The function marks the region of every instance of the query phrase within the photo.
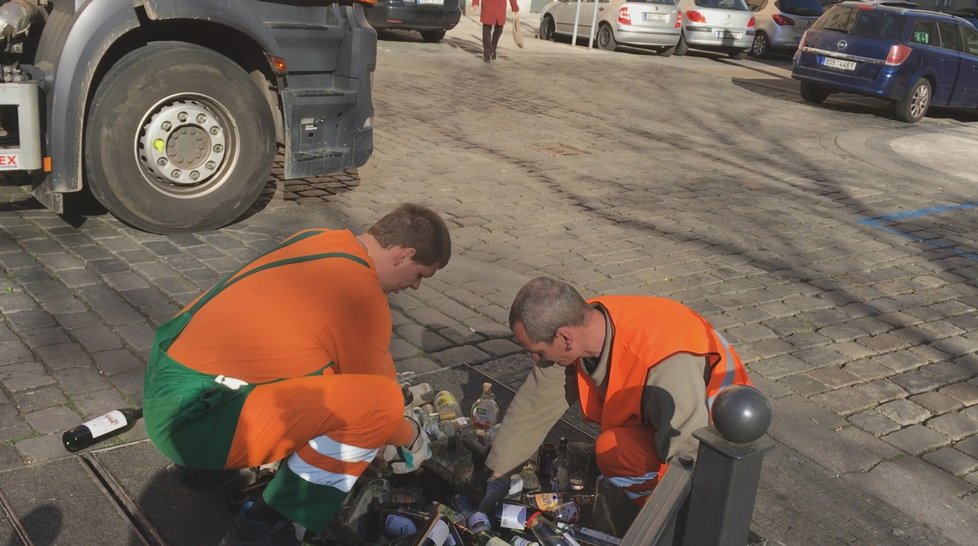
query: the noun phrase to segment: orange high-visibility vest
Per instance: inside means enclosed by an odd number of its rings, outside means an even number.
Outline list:
[[[577,365],[578,384],[582,409],[585,418],[598,424],[602,430],[642,424],[641,403],[648,371],[672,355],[683,353],[706,357],[710,368],[709,381],[704,383],[709,407],[722,389],[735,384],[751,385],[746,369],[733,348],[704,318],[685,306],[671,299],[643,296],[602,296],[588,302],[604,307],[613,326],[613,331],[607,375],[607,388],[603,396],[579,361]]]

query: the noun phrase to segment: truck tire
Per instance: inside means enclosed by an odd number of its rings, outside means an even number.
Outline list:
[[[110,69],[98,87],[87,118],[85,137],[85,166],[92,193],[105,208],[122,221],[142,230],[159,233],[194,231],[219,228],[237,219],[256,201],[269,178],[275,151],[275,127],[270,107],[261,90],[241,67],[214,51],[183,42],[155,42],[128,53]]]

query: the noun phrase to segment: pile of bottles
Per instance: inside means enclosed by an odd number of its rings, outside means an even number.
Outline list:
[[[620,544],[620,539],[583,526],[577,522],[580,512],[579,503],[592,501],[587,495],[567,496],[551,493],[535,493],[521,495],[518,500],[503,500],[497,504],[491,517],[474,510],[469,499],[459,493],[446,502],[418,503],[419,495],[391,495],[389,502],[382,501],[380,497],[374,497],[370,502],[366,517],[369,534],[365,537],[368,544],[394,544],[400,546],[610,546]]]

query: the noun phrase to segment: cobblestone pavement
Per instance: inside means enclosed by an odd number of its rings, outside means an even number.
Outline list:
[[[967,114],[941,112],[912,127],[890,119],[883,102],[833,96],[823,107],[802,103],[786,73],[787,60],[731,62],[708,53],[666,58],[640,52],[597,52],[528,38],[522,51],[505,38],[497,63],[481,63],[478,26],[465,18],[440,44],[427,44],[411,33],[383,34],[375,80],[376,152],[360,170],[301,181],[272,181],[250,217],[219,231],[171,237],[140,233],[101,213],[65,220],[38,206],[14,177],[0,188],[0,386],[0,468],[11,468],[63,457],[59,432],[110,408],[139,404],[143,365],[155,327],[202,290],[291,231],[315,225],[360,229],[402,200],[422,202],[443,213],[452,225],[455,256],[448,268],[417,291],[391,296],[396,321],[392,351],[400,368],[420,371],[489,363],[518,352],[506,327],[508,305],[523,280],[546,273],[577,285],[586,293],[644,293],[675,297],[703,314],[734,343],[776,411],[771,435],[779,444],[767,459],[753,527],[774,544],[970,543],[976,531],[978,472],[978,232],[971,152],[978,128]],[[943,154],[962,166],[926,164],[932,154]],[[515,389],[522,377],[502,370],[497,379]],[[129,442],[146,437],[139,427],[124,437]]]

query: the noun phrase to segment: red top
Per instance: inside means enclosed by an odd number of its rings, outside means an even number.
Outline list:
[[[486,25],[504,26],[506,19],[506,0],[482,0],[480,18],[481,22]],[[519,12],[519,7],[516,0],[509,0],[512,12],[515,13]]]

